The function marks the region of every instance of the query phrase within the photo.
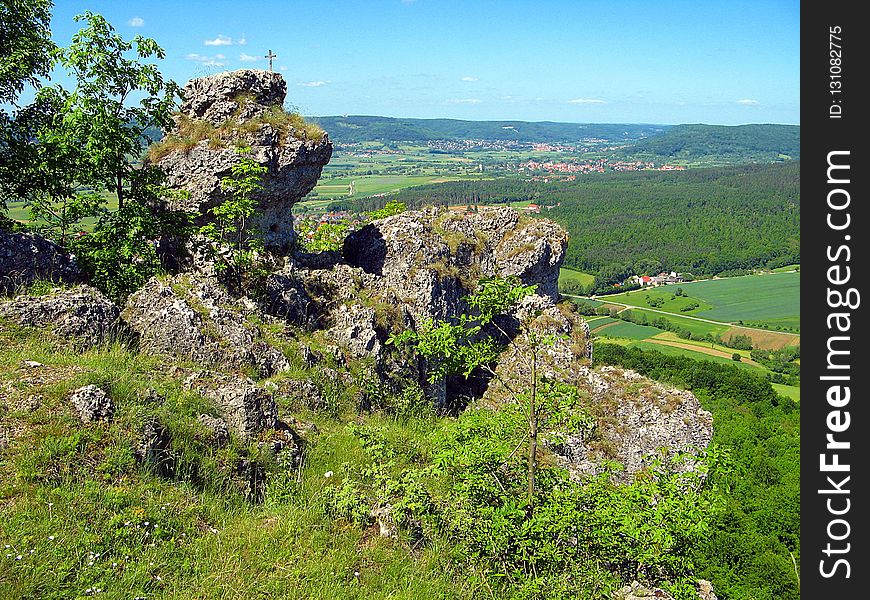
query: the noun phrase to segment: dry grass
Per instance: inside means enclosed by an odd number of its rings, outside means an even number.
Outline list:
[[[156,163],[169,154],[175,152],[187,153],[200,142],[207,140],[209,148],[215,149],[226,148],[242,136],[258,132],[265,125],[270,125],[278,134],[279,148],[284,146],[292,139],[320,141],[326,133],[314,123],[307,122],[299,113],[287,113],[278,105],[270,107],[265,113],[241,123],[235,117],[228,119],[217,127],[206,121],[190,118],[185,115],[177,115],[176,131],[150,146],[148,152],[148,158],[152,163]],[[240,107],[253,101],[253,97],[246,96],[237,97]]]

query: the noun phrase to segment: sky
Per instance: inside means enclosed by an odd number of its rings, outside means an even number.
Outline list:
[[[53,38],[64,47],[81,25],[72,18],[88,10],[104,15],[126,40],[138,35],[154,38],[167,52],[159,67],[165,76],[183,85],[191,78],[242,68],[268,69],[267,51],[275,52],[274,67],[288,82],[287,106],[306,115],[374,115],[398,117],[654,124],[702,123],[732,125],[751,123],[799,124],[800,50],[799,0],[621,0],[498,0],[232,1],[216,0],[56,0],[52,20]],[[52,79],[65,85],[69,81],[59,72]]]

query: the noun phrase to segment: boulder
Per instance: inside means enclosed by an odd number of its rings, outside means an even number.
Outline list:
[[[95,385],[87,385],[74,391],[70,398],[70,401],[80,419],[84,422],[88,422],[102,420],[110,420],[114,412],[114,405],[110,396],[101,388]]]
[[[75,283],[81,280],[81,274],[74,257],[52,242],[34,233],[11,233],[0,229],[0,293],[6,293],[29,285],[38,280],[46,280],[58,283]]]
[[[263,327],[266,318],[252,302],[232,297],[216,280],[199,275],[187,274],[149,280],[144,287],[129,298],[122,315],[129,327],[139,335],[140,349],[149,353],[191,360],[207,366],[234,369],[253,367],[263,376],[267,377],[289,368],[289,362],[281,351],[268,343]]]
[[[71,338],[79,348],[93,347],[106,341],[121,328],[119,320],[120,309],[99,291],[87,286],[78,286],[70,289],[63,289],[41,296],[20,295],[10,300],[0,301],[0,317],[4,318],[21,325],[43,329],[49,329],[62,338]]]
[[[673,596],[669,593],[662,589],[657,587],[648,587],[635,581],[614,593],[614,600],[674,600]]]
[[[166,139],[188,140],[181,147],[158,158],[156,164],[166,175],[166,184],[171,188],[189,192],[189,197],[170,200],[166,208],[196,212],[198,225],[206,224],[212,219],[209,210],[225,201],[230,196],[221,188],[221,181],[240,160],[236,145],[251,147],[251,157],[268,170],[264,178],[264,189],[254,195],[258,202],[258,215],[249,221],[248,227],[258,232],[269,249],[287,252],[295,238],[291,207],[313,188],[332,153],[332,145],[325,133],[318,133],[316,139],[308,139],[305,130],[293,125],[283,116],[282,107],[286,94],[286,83],[279,73],[247,69],[191,80],[184,88],[184,101],[174,129],[168,131]],[[196,128],[204,131],[197,142],[187,130]]]
[[[220,418],[205,414],[200,414],[197,419],[200,424],[210,433],[210,440],[216,447],[224,447],[229,441],[229,430],[226,422]]]
[[[275,428],[277,423],[277,407],[273,395],[247,377],[228,375],[211,371],[193,373],[185,381],[184,386],[197,392],[214,402],[215,406],[229,429],[243,440],[248,441],[254,439],[260,432]]]

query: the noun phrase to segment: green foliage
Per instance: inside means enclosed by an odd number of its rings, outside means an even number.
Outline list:
[[[688,388],[696,394],[704,408],[713,412],[714,424],[713,443],[730,450],[734,471],[713,478],[715,484],[731,491],[723,511],[717,514],[706,537],[691,552],[699,576],[713,581],[718,595],[725,598],[768,600],[795,600],[800,597],[799,586],[792,563],[792,555],[800,562],[800,410],[793,401],[777,395],[767,380],[743,371],[737,367],[608,344],[598,344],[595,353],[596,362],[622,365],[654,378]]]
[[[389,200],[383,208],[366,213],[367,218],[372,221],[384,218],[405,212],[407,210],[407,206],[402,202],[394,200]]]
[[[235,282],[239,288],[243,278],[255,265],[257,256],[264,248],[262,239],[256,230],[248,227],[248,221],[258,213],[258,201],[255,196],[264,186],[263,179],[268,170],[266,166],[261,165],[250,155],[251,147],[238,147],[236,151],[240,158],[232,167],[231,175],[221,180],[222,190],[229,195],[223,202],[209,210],[215,221],[201,227],[199,233],[212,243],[209,248],[212,255],[217,258],[216,268]],[[222,252],[224,247],[229,249],[225,256]]]
[[[75,254],[82,270],[89,275],[91,283],[116,302],[122,303],[132,293],[138,289],[151,277],[162,273],[163,269],[157,251],[157,241],[164,237],[183,238],[190,234],[191,214],[175,211],[163,211],[156,213],[151,210],[147,197],[156,197],[170,193],[159,185],[139,189],[140,197],[133,198],[117,211],[102,210],[92,233],[80,235],[69,243],[69,247]]]
[[[47,77],[53,64],[55,46],[51,39],[50,22],[52,4],[51,0],[8,0],[0,4],[0,39],[4,40],[0,48],[0,104],[15,102],[25,86],[39,87],[40,77]],[[0,110],[0,115],[6,115]]]
[[[461,375],[467,378],[476,369],[493,363],[504,348],[493,336],[478,337],[484,327],[492,322],[493,318],[510,310],[524,297],[534,292],[535,286],[523,286],[517,277],[502,278],[494,277],[481,279],[476,290],[465,299],[474,311],[473,315],[461,314],[455,322],[427,319],[420,324],[417,330],[406,330],[390,336],[386,344],[408,344],[417,353],[429,361],[429,381],[434,382],[450,375]]]
[[[181,91],[173,81],[165,81],[155,64],[140,62],[150,58],[164,59],[165,52],[153,39],[137,36],[131,41],[124,41],[102,16],[88,11],[75,19],[86,23],[85,27],[74,35],[70,46],[60,53],[60,63],[75,77],[76,87],[72,92],[56,91],[64,99],[63,110],[53,124],[52,136],[62,138],[67,146],[79,148],[80,153],[77,157],[75,179],[79,184],[108,189],[116,193],[122,209],[130,186],[136,186],[138,173],[133,164],[149,141],[144,131],[150,127],[168,127],[171,123],[170,117]],[[137,95],[143,96],[136,106],[130,103]],[[126,57],[134,52],[135,58]]]
[[[69,240],[69,235],[83,219],[97,215],[104,202],[103,196],[88,192],[54,199],[44,194],[37,195],[31,200],[29,209],[31,222],[39,223],[33,228],[51,239],[55,239],[62,246],[66,246]]]
[[[346,222],[319,222],[315,220],[304,220],[298,227],[300,239],[299,244],[304,251],[315,253],[341,250],[345,239],[350,231],[350,225]]]

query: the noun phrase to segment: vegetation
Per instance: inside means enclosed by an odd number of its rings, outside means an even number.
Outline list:
[[[208,140],[210,148],[225,148],[230,141],[238,140],[240,134],[251,133],[259,130],[265,125],[271,126],[278,133],[278,142],[280,146],[286,145],[290,139],[321,140],[325,132],[317,125],[307,121],[297,113],[283,111],[282,107],[275,105],[260,115],[241,123],[234,117],[228,119],[218,126],[214,126],[210,122],[192,118],[182,114],[175,114],[175,122],[177,131],[148,146],[148,157],[151,163],[156,163],[172,152],[188,152],[201,141]],[[239,109],[244,107],[243,98]]]
[[[678,125],[667,129],[658,135],[648,137],[632,144],[626,152],[633,157],[652,159],[676,160],[682,162],[691,162],[713,156],[721,160],[738,159],[742,162],[769,162],[800,157],[800,126],[760,124],[734,126],[726,126],[695,124],[693,125]]]
[[[264,248],[263,241],[255,229],[247,227],[249,220],[257,214],[257,202],[255,195],[264,187],[263,178],[269,169],[250,157],[250,147],[238,147],[236,151],[240,158],[232,167],[230,176],[224,177],[221,181],[221,189],[230,195],[221,203],[209,210],[215,220],[199,228],[199,233],[210,242],[208,251],[215,260],[216,270],[234,284],[235,289],[240,290],[245,276],[255,264],[257,256]]]
[[[596,275],[596,292],[632,276],[672,270],[702,275],[738,268],[773,267],[799,262],[799,161],[782,164],[703,169],[662,173],[620,173],[591,175],[571,181],[540,182],[515,179],[452,182],[403,190],[394,196],[412,208],[430,204],[472,205],[534,201],[549,207],[544,214],[564,226],[571,236],[564,266]]]
[[[715,582],[717,595],[724,598],[753,598],[759,600],[783,600],[800,598],[799,583],[792,560],[800,562],[800,416],[798,407],[791,399],[778,395],[767,380],[750,374],[738,367],[609,344],[597,344],[595,352],[595,362],[621,365],[658,380],[667,381],[693,391],[706,409],[712,412],[715,426],[713,442],[731,450],[735,469],[716,483],[730,490],[724,511],[716,515],[711,532],[693,552],[700,574]]]

